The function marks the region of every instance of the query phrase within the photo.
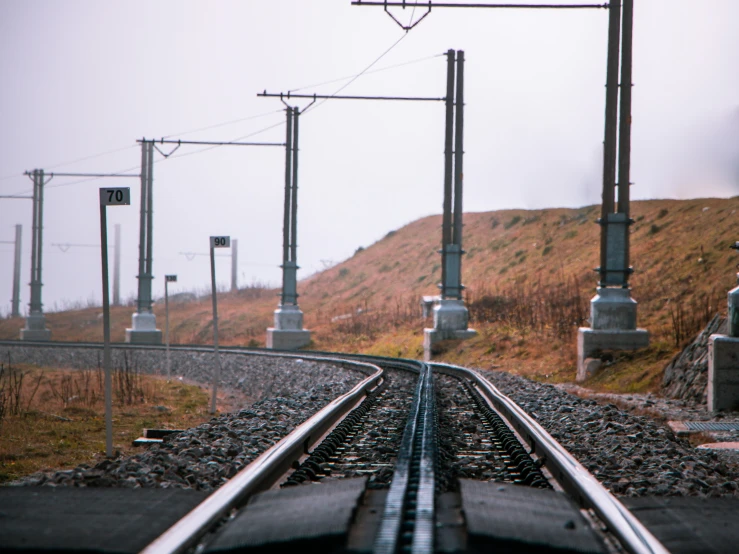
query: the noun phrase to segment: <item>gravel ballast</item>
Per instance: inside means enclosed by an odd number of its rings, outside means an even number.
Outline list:
[[[214,418],[199,426],[171,436],[160,445],[153,445],[143,452],[130,457],[104,460],[94,466],[80,465],[76,469],[46,473],[36,473],[11,484],[15,486],[33,485],[92,487],[167,488],[171,487],[210,491],[218,487],[333,399],[348,390],[346,383],[332,383],[317,386],[302,392],[294,391],[291,398],[275,397],[257,402],[248,409]]]
[[[349,363],[236,352],[222,352],[221,388],[240,391],[247,400],[240,410],[212,419],[207,423],[169,437],[160,445],[155,445],[134,456],[101,461],[93,467],[82,465],[70,470],[34,474],[10,484],[18,485],[137,487],[178,487],[209,491],[213,490],[335,398],[347,392],[373,370]],[[38,347],[9,348],[14,363],[21,362],[47,366],[81,368],[96,367],[100,349],[68,346]],[[209,385],[215,364],[212,352],[173,351],[173,376]],[[143,373],[157,373],[164,364],[164,350],[118,350],[114,353],[114,365],[127,363]]]
[[[502,392],[508,396],[534,418],[613,493],[624,496],[670,495],[689,496],[719,496],[739,494],[739,465],[722,461],[714,451],[693,449],[687,441],[676,438],[670,429],[657,423],[652,418],[629,413],[612,404],[602,404],[570,394],[551,385],[538,383],[505,372],[482,370],[483,374]]]

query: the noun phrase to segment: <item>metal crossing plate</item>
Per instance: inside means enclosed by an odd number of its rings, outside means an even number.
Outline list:
[[[732,497],[710,498],[688,497],[643,497],[621,499],[626,506],[672,554],[685,554],[694,553],[713,554],[736,553],[739,542],[739,499]]]
[[[714,422],[692,421],[684,421],[683,423],[688,430],[693,431],[739,431],[739,421],[727,422]]]
[[[88,552],[126,554],[139,552],[204,499],[208,493],[181,489],[148,489],[49,487],[30,487],[0,487],[0,551],[5,552]]]
[[[604,548],[575,505],[562,493],[556,491],[498,482],[484,482],[460,479],[462,507],[467,522],[468,540],[468,549],[473,551],[558,552],[564,551],[586,553],[604,552]]]
[[[367,478],[356,478],[324,482],[320,484],[308,484],[267,491],[254,496],[230,524],[224,527],[207,549],[207,553],[257,550],[296,552],[304,551],[327,552],[345,543],[353,515],[365,491]]]

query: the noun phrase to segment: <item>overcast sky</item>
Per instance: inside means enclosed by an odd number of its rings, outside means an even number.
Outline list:
[[[358,74],[394,45],[370,70],[341,93],[444,96],[446,49],[463,49],[466,57],[465,211],[587,205],[600,201],[607,18],[607,10],[548,11],[436,9],[407,35],[380,8],[350,6],[350,0],[143,1],[139,0],[0,0],[0,194],[31,193],[25,170],[88,172],[140,171],[140,138],[284,141],[284,113],[278,99],[257,98],[262,90],[333,93],[347,82],[334,80]],[[635,199],[728,196],[739,194],[739,33],[739,3],[735,0],[635,0],[632,194]],[[301,278],[346,258],[404,224],[442,210],[444,104],[330,100],[300,118],[299,264]],[[188,261],[180,252],[207,252],[209,235],[222,234],[239,239],[239,283],[279,283],[285,152],[281,148],[225,147],[208,150],[184,146],[167,160],[157,153],[154,169],[154,295],[162,295],[164,273],[178,273],[177,290],[203,289],[209,282],[209,261],[205,256]],[[137,269],[139,181],[56,179],[47,185],[44,210],[44,304],[47,311],[74,301],[101,298],[99,249],[73,246],[65,253],[52,243],[99,245],[98,187],[131,185],[133,205],[109,209],[109,225],[123,225],[122,297],[135,294]],[[23,224],[22,301],[26,311],[30,271],[31,201],[0,199],[0,241],[12,241],[15,224]],[[12,277],[12,245],[0,243],[0,314],[9,312]],[[229,259],[218,258],[219,281],[228,283]],[[395,12],[404,21],[423,13],[420,9]]]

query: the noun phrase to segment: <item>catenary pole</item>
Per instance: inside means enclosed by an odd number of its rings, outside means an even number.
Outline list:
[[[300,111],[298,107],[293,107],[293,135],[292,148],[293,152],[292,169],[291,228],[291,236],[290,240],[291,244],[290,258],[293,263],[297,264],[297,214],[298,204],[297,200],[298,188],[298,166],[299,144],[298,136],[299,130],[299,121]],[[294,303],[297,303],[297,293],[294,299]]]
[[[140,196],[141,200],[140,207],[139,244],[138,285],[137,312],[142,313],[145,308],[142,303],[144,298],[145,282],[145,272],[146,255],[145,251],[146,239],[146,208],[148,197],[147,193],[148,181],[147,173],[148,169],[147,159],[148,153],[147,141],[141,140],[141,177]]]
[[[618,160],[618,213],[624,214],[626,218],[626,227],[624,233],[624,267],[623,287],[628,287],[628,283],[630,263],[630,244],[628,228],[630,224],[630,165],[631,143],[631,103],[632,99],[633,17],[633,0],[624,0],[623,7],[622,36],[620,103],[620,110]]]
[[[12,317],[20,317],[20,300],[21,256],[22,225],[16,223],[15,230],[14,253],[14,262],[13,283],[12,294],[11,313]]]
[[[610,214],[614,212],[614,203],[617,139],[618,99],[618,79],[621,1],[613,0],[610,4],[607,56],[606,96],[603,153],[604,158],[603,169],[602,196],[602,206],[600,222],[601,227],[600,280],[601,286],[605,286],[608,281],[608,223]]]
[[[447,84],[445,104],[445,139],[444,162],[443,203],[441,264],[442,278],[442,298],[446,298],[447,292],[446,288],[447,280],[447,248],[452,242],[452,230],[451,226],[452,210],[453,157],[453,131],[454,119],[455,53],[451,48],[447,53]]]
[[[464,76],[464,51],[457,51],[457,66],[455,102],[455,135],[454,182],[454,212],[453,237],[452,241],[461,251],[462,246],[463,218],[463,158],[464,152],[463,148],[464,106],[463,84]]]
[[[238,242],[237,238],[232,240],[231,255],[231,291],[234,292],[238,290]]]

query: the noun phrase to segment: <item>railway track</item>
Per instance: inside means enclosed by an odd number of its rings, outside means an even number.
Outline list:
[[[363,356],[300,353],[301,358],[357,364],[369,375],[350,391],[330,403],[226,483],[144,549],[144,553],[224,551],[218,543],[248,511],[250,501],[266,491],[320,491],[322,487],[362,480],[365,500],[352,517],[352,527],[365,525],[366,529],[349,531],[350,551],[397,552],[474,551],[470,537],[473,521],[464,515],[459,503],[474,496],[478,483],[496,483],[504,494],[531,490],[568,497],[574,511],[570,528],[582,530],[594,538],[589,551],[668,552],[649,531],[614,497],[525,412],[474,371],[454,366]],[[531,545],[523,542],[511,551],[527,552]],[[347,551],[346,543],[335,551]],[[362,516],[377,512],[377,517]]]

